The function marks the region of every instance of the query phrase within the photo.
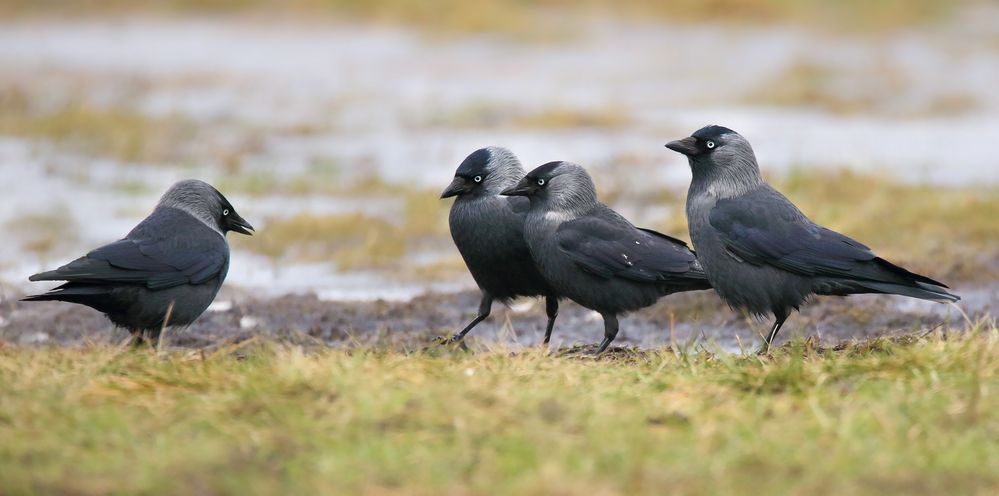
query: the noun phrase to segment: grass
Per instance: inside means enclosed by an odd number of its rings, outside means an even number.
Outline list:
[[[314,261],[333,261],[340,270],[380,267],[398,260],[406,253],[405,240],[396,236],[398,229],[386,220],[360,213],[329,215],[316,215],[302,212],[290,218],[277,218],[266,220],[260,234],[249,241],[240,242],[237,246],[271,258],[275,263],[281,260]]]
[[[355,178],[324,181],[310,175],[308,180],[301,176],[280,179],[275,177],[273,182],[258,180],[259,175],[250,175],[248,182],[235,175],[224,184],[236,190],[257,194],[256,184],[271,184],[266,194],[321,194],[386,204],[399,203],[401,216],[390,221],[384,217],[358,212],[331,214],[300,213],[291,217],[271,217],[263,221],[258,232],[250,239],[233,239],[233,247],[266,256],[277,266],[279,261],[333,262],[339,270],[366,269],[390,269],[408,271],[420,276],[454,271],[460,267],[450,261],[438,262],[432,266],[410,267],[400,264],[405,256],[426,247],[438,249],[451,244],[446,217],[451,203],[440,200],[438,192],[387,183],[375,175],[363,175]]]
[[[410,123],[415,127],[429,126],[434,127],[483,129],[540,129],[544,130],[559,129],[619,129],[632,123],[631,116],[622,108],[610,105],[594,108],[574,108],[558,105],[532,110],[520,109],[498,102],[480,101],[453,109],[439,110],[422,122]]]
[[[944,0],[882,0],[877,2],[812,0],[678,0],[667,2],[648,0],[587,0],[582,2],[566,0],[478,0],[471,2],[456,0],[435,0],[420,2],[400,0],[166,0],[92,0],[84,2],[66,2],[55,0],[3,0],[0,4],[0,13],[8,15],[101,15],[126,14],[165,15],[188,14],[261,14],[273,17],[275,13],[308,18],[346,18],[371,23],[415,26],[429,33],[496,33],[518,37],[551,38],[554,32],[570,31],[563,23],[567,18],[634,19],[645,21],[702,22],[743,24],[800,23],[840,30],[875,31],[925,24],[948,18],[955,8],[955,3]]]
[[[716,356],[706,353],[618,352],[599,360],[547,354],[539,349],[513,354],[501,349],[480,353],[405,353],[367,349],[306,351],[274,344],[227,354],[133,351],[110,348],[0,348],[0,493],[143,494],[703,494],[708,493],[883,494],[996,493],[999,483],[999,332],[991,322],[970,329],[899,341],[881,339],[836,350],[818,350],[799,340],[767,357]]]
[[[47,211],[24,213],[4,223],[3,227],[8,236],[8,242],[13,239],[18,240],[21,250],[37,255],[42,263],[46,262],[53,253],[61,249],[72,246],[78,240],[79,234],[71,212],[67,206],[58,204],[50,207]]]
[[[163,162],[181,159],[181,145],[194,137],[194,126],[181,117],[152,117],[122,106],[103,106],[90,103],[78,98],[71,98],[62,102],[51,102],[43,108],[38,108],[26,91],[17,87],[0,88],[0,133],[27,138],[40,138],[56,142],[77,152],[114,158],[126,162]]]
[[[870,113],[900,117],[945,116],[959,116],[982,108],[982,103],[970,94],[951,91],[914,99],[910,90],[915,82],[890,60],[885,60],[868,67],[848,67],[827,65],[803,57],[795,61],[745,96],[743,100],[749,104],[788,107],[809,107],[839,114],[857,114]]]

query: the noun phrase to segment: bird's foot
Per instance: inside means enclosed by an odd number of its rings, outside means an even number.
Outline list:
[[[464,341],[464,335],[456,334],[450,337],[446,336],[441,336],[435,339],[436,343],[440,346],[455,346],[462,350],[468,350],[468,348]]]
[[[598,357],[603,353],[605,352],[609,345],[610,345],[611,341],[607,339],[604,339],[601,343],[598,348],[593,355],[594,357]]]
[[[155,347],[155,342],[149,334],[144,332],[136,332],[131,334],[127,344],[134,350],[143,349],[148,347],[151,348]]]

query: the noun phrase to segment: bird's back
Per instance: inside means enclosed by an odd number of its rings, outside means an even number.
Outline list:
[[[650,230],[639,229],[608,207],[597,202],[586,214],[567,220],[559,220],[557,215],[541,212],[534,214],[529,223],[529,243],[543,273],[558,292],[589,308],[603,312],[617,313],[635,310],[651,305],[661,297],[679,291],[709,288],[707,281],[694,255],[683,242]]]

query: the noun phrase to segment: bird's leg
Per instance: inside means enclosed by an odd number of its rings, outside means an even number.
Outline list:
[[[479,323],[489,317],[493,300],[493,296],[484,290],[477,315],[465,328],[444,342],[447,344],[461,342],[467,333]]]
[[[549,344],[555,321],[558,315],[558,310],[559,306],[557,297],[549,294],[546,298],[546,311],[548,318],[543,344]]]
[[[148,342],[147,331],[142,329],[130,329],[130,346],[134,349],[138,349],[144,347]]]
[[[615,314],[602,314],[605,330],[605,336],[595,354],[597,356],[604,352],[611,342],[615,339],[618,332],[619,325],[617,317]]]
[[[762,353],[768,353],[774,339],[788,316],[786,313],[780,312],[775,312],[775,321],[768,335],[765,339],[762,347],[760,351]]]

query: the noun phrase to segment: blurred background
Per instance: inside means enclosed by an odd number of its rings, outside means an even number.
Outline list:
[[[764,172],[812,217],[868,243],[887,257],[972,290],[972,303],[993,300],[999,264],[999,154],[999,3],[991,1],[649,0],[530,1],[190,0],[2,0],[0,8],[0,291],[9,298],[30,290],[26,277],[125,235],[173,181],[194,176],[215,184],[259,231],[252,239],[231,235],[234,253],[225,294],[281,295],[315,293],[321,301],[407,300],[430,291],[449,293],[475,288],[446,232],[449,202],[437,199],[461,159],[477,148],[494,144],[512,149],[528,169],[555,159],[575,161],[592,171],[604,200],[637,223],[687,238],[682,204],[690,174],[685,160],[662,146],[711,122],[733,128],[752,141]]]

